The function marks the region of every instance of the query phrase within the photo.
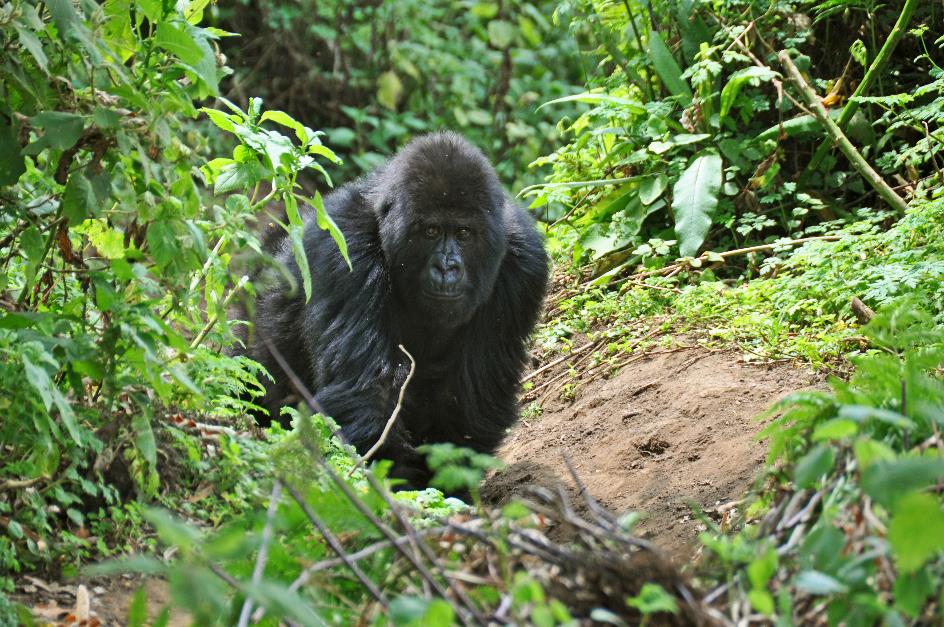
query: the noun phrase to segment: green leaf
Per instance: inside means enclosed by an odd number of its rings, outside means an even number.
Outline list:
[[[399,100],[403,90],[402,82],[397,74],[391,70],[383,73],[377,78],[377,99],[380,104],[391,111],[395,111]]]
[[[84,443],[72,408],[51,379],[45,369],[33,364],[25,354],[21,357],[28,382],[39,392],[47,411],[54,404],[59,411],[60,418],[73,441],[80,446]]]
[[[631,113],[642,115],[647,113],[645,107],[637,101],[601,93],[585,92],[552,100],[544,103],[537,108],[537,112],[547,106],[560,103],[573,102],[580,102],[590,104],[607,104],[622,108]]]
[[[649,55],[656,73],[668,89],[673,95],[682,97],[686,105],[692,98],[692,93],[690,87],[682,77],[682,72],[678,64],[659,33],[652,29],[649,34]]]
[[[61,38],[68,35],[79,22],[80,18],[74,7],[72,0],[47,0],[46,4],[49,10]]]
[[[762,81],[768,81],[780,75],[766,67],[752,66],[733,73],[722,90],[721,97],[721,106],[719,116],[722,123],[734,105],[743,86],[747,83],[757,84]]]
[[[142,455],[149,465],[151,469],[156,469],[157,463],[157,447],[155,438],[151,424],[151,418],[148,412],[142,408],[147,407],[147,404],[142,402],[139,409],[132,417],[132,425],[135,435],[135,444]]]
[[[199,110],[206,114],[211,121],[218,127],[223,130],[230,133],[235,133],[235,124],[242,124],[242,118],[235,114],[229,114],[215,109],[203,107]]]
[[[517,32],[516,27],[510,22],[503,20],[493,20],[488,23],[487,28],[490,42],[493,47],[502,50],[509,47],[513,41]]]
[[[349,257],[346,241],[342,232],[324,207],[323,200],[319,192],[316,192],[315,196],[307,200],[308,204],[316,209],[316,222],[322,230],[327,230],[337,245],[340,253],[350,269],[352,269],[351,263]]]
[[[894,450],[884,443],[867,438],[863,438],[856,441],[853,446],[854,453],[861,472],[877,461],[890,461],[896,458]]]
[[[668,179],[663,173],[658,175],[644,178],[639,187],[639,199],[643,205],[650,205],[664,193],[668,183]]]
[[[862,488],[868,495],[886,507],[892,506],[896,500],[904,494],[924,488],[944,479],[944,459],[927,457],[911,457],[892,461],[877,461],[862,472],[861,482]]]
[[[888,538],[900,570],[905,573],[914,573],[929,559],[944,549],[944,513],[937,498],[931,495],[922,493],[911,493],[902,496],[898,499],[888,531]]]
[[[204,34],[197,28],[186,22],[180,28],[176,23],[162,22],[157,27],[154,37],[155,45],[168,51],[179,59],[200,78],[213,95],[217,95],[218,89],[218,80],[215,55]]]
[[[63,215],[68,219],[70,224],[75,225],[79,224],[88,217],[98,214],[99,206],[91,183],[82,172],[78,171],[70,174],[62,199],[62,205]]]
[[[847,586],[838,580],[831,576],[821,572],[812,570],[800,572],[795,578],[793,583],[797,588],[805,592],[816,595],[826,595],[838,593],[844,593],[848,590]]]
[[[63,150],[73,147],[81,135],[84,129],[84,120],[83,116],[65,112],[55,111],[47,111],[34,116],[30,121],[33,126],[44,129],[43,135],[24,149],[25,154],[35,155],[47,147],[59,150]]]
[[[132,598],[128,611],[127,623],[128,627],[146,627],[148,624],[148,615],[147,594],[143,585],[137,589]]]
[[[17,141],[15,129],[6,122],[5,116],[0,115],[0,187],[15,184],[26,169],[25,160],[21,152],[21,147]]]
[[[774,612],[775,606],[774,600],[771,593],[764,589],[753,589],[748,592],[748,599],[752,607],[764,616],[772,616]]]
[[[844,418],[836,418],[825,422],[817,426],[812,435],[812,440],[815,442],[826,440],[839,440],[856,435],[858,432],[858,425],[855,421]]]
[[[627,605],[636,609],[645,616],[661,612],[673,614],[678,614],[678,607],[674,598],[666,592],[664,588],[658,584],[652,583],[646,583],[642,587],[638,595],[634,597],[631,597],[626,600]]]
[[[48,61],[40,41],[33,31],[18,23],[14,25],[21,45],[31,53],[37,64],[44,72],[48,73],[47,67]]]
[[[811,450],[798,461],[794,470],[794,480],[798,488],[803,488],[810,487],[823,476],[830,472],[833,467],[835,459],[833,450],[828,444],[819,444]]]
[[[302,124],[283,111],[273,110],[263,112],[260,120],[260,124],[266,121],[272,121],[295,131],[296,137],[305,145],[309,140],[309,136],[308,129]]]
[[[714,151],[705,151],[698,154],[674,185],[672,206],[675,220],[675,230],[680,242],[680,251],[682,256],[695,256],[704,241],[712,222],[712,216],[717,206],[722,183],[722,158]]]
[[[307,256],[304,245],[304,227],[299,225],[289,225],[287,229],[291,245],[294,258],[298,266],[302,276],[304,290],[306,297],[306,303],[310,300],[312,291],[311,272]]]

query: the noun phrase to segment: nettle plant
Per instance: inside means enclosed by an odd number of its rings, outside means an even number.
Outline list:
[[[227,73],[216,50],[217,39],[230,33],[199,26],[207,2],[29,2],[20,0],[0,8],[0,45],[5,51],[0,68],[0,413],[0,440],[5,448],[0,477],[10,489],[0,494],[0,516],[17,515],[0,539],[0,569],[18,569],[23,561],[69,552],[75,560],[90,544],[67,531],[86,528],[120,503],[114,480],[123,476],[140,497],[159,495],[159,426],[165,413],[177,411],[230,416],[246,410],[238,394],[259,389],[254,363],[219,352],[234,341],[227,307],[248,282],[233,271],[233,252],[262,249],[254,230],[255,212],[269,200],[282,200],[288,209],[290,235],[297,240],[301,229],[296,178],[306,167],[321,170],[314,158],[338,161],[311,131],[281,112],[263,112],[255,99],[246,114],[227,102],[228,111],[203,110],[240,140],[231,160],[209,160],[195,102],[219,95],[218,81]],[[343,246],[317,198],[305,198]],[[260,126],[268,121],[290,128],[298,141]]]

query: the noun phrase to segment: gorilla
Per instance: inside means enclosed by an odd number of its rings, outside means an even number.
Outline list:
[[[342,436],[362,454],[376,443],[394,409],[411,363],[398,346],[402,344],[417,362],[395,425],[375,456],[393,461],[392,475],[406,480],[407,487],[424,487],[431,476],[417,445],[445,442],[492,454],[517,415],[517,391],[526,356],[526,342],[537,320],[548,280],[549,261],[533,219],[504,192],[492,166],[481,152],[456,133],[444,132],[416,138],[378,170],[325,196],[325,207],[345,236],[352,268],[348,267],[332,238],[311,219],[306,223],[303,240],[312,279],[312,297],[306,303],[300,274],[287,238],[279,244],[277,258],[296,279],[260,291],[256,305],[255,334],[249,343],[249,354],[274,376],[260,404],[275,418],[283,405],[297,401],[298,380],[308,388],[322,411],[338,422]]]

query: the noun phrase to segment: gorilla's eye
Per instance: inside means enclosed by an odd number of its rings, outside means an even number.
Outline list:
[[[425,228],[424,233],[427,238],[432,239],[439,237],[441,233],[441,228],[436,225],[427,225]]]
[[[459,227],[456,231],[456,235],[457,239],[462,240],[468,240],[472,235],[472,230],[468,227]]]

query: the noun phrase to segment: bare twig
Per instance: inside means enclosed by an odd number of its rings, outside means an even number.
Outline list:
[[[265,524],[261,534],[261,544],[252,575],[251,581],[253,586],[257,586],[261,580],[268,557],[268,550],[273,534],[272,530],[273,522],[282,490],[282,483],[277,479],[273,485]],[[237,627],[247,627],[249,622],[253,607],[252,597],[247,594],[242,607]]]
[[[584,351],[599,344],[601,340],[599,339],[587,343],[575,349],[548,363],[524,377],[521,381],[522,383],[526,382],[540,374]]]
[[[285,487],[299,505],[305,514],[331,548],[377,601],[385,608],[389,605],[386,598],[373,581],[367,577],[357,564],[350,557],[338,539],[330,530],[321,518],[316,514],[302,494],[291,484],[286,482]]]
[[[398,347],[409,359],[411,364],[409,372],[400,389],[397,403],[388,420],[377,442],[365,453],[354,467],[350,471],[349,476],[362,464],[367,463],[378,450],[382,447],[391,431],[402,408],[405,392],[415,372],[416,363],[413,357],[401,343]]]

